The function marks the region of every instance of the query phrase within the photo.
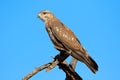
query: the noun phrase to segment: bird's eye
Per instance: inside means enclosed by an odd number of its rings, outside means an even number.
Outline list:
[[[46,13],[47,12],[43,12],[44,16]]]

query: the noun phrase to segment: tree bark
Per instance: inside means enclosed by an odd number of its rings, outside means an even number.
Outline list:
[[[82,80],[82,78],[78,75],[79,74],[75,72],[75,67],[77,63],[77,60],[73,58],[70,63],[71,64],[68,64],[64,61],[69,55],[63,52],[61,52],[57,55],[56,55],[53,62],[48,62],[50,63],[44,64],[44,65],[34,69],[34,70],[25,76],[22,80],[28,80],[33,76],[42,70],[46,69],[47,72],[54,68],[57,64],[58,65],[60,69],[61,69],[65,72],[66,76],[65,80]]]

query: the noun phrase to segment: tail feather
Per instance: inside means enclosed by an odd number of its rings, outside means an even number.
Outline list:
[[[98,71],[98,66],[96,62],[89,56],[87,58],[88,61],[85,62],[88,67],[90,68],[93,73],[97,73],[95,72]]]
[[[93,73],[97,73],[95,72],[98,71],[98,66],[96,62],[88,55],[84,55],[79,52],[80,53],[76,52],[71,54],[73,57],[86,64]]]

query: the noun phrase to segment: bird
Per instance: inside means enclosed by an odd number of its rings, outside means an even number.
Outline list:
[[[98,71],[98,67],[97,63],[93,59],[88,53],[85,48],[84,49],[82,45],[72,30],[69,28],[56,17],[51,11],[47,10],[43,10],[39,12],[38,15],[38,16],[45,24],[46,31],[47,31],[50,38],[53,43],[55,48],[60,51],[65,51],[74,58],[83,63],[94,73],[96,73]]]

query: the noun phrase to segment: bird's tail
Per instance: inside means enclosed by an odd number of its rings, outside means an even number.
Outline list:
[[[88,55],[84,63],[88,66],[93,73],[97,73],[95,72],[98,71],[98,66],[96,62],[89,56]]]
[[[93,73],[97,73],[95,72],[98,71],[98,66],[96,62],[88,55],[82,55],[82,53],[74,53],[70,55],[72,55],[72,56],[80,61],[81,61],[86,64]]]

